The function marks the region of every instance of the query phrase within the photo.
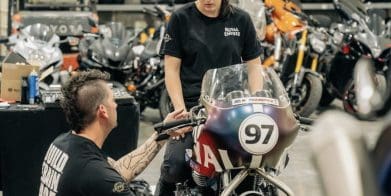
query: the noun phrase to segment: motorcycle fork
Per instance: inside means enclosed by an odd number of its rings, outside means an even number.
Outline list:
[[[317,54],[313,54],[312,57],[311,69],[314,73],[317,72],[318,63],[319,55]]]
[[[274,40],[275,48],[274,53],[273,58],[274,56],[274,61],[273,66],[275,70],[280,71],[281,71],[280,62],[281,57],[282,41],[281,35],[278,32],[275,36]]]
[[[277,33],[277,34],[274,35],[274,44],[273,55],[270,56],[264,60],[263,65],[265,67],[272,67],[279,73],[281,70],[281,63],[280,65],[281,56],[282,40],[281,35]]]
[[[239,172],[231,181],[225,181],[225,178],[229,180],[230,178],[230,172],[225,172],[222,177],[222,184],[224,189],[223,190],[220,195],[221,196],[229,196],[240,184],[249,174],[254,173],[256,174],[254,175],[258,175],[264,179],[268,182],[272,184],[287,195],[289,196],[293,196],[294,194],[290,187],[288,186],[283,182],[276,178],[272,175],[264,171],[263,169],[258,168],[256,169],[244,169]],[[224,177],[224,175],[226,174],[225,173],[229,173],[228,176]]]
[[[302,69],[306,47],[307,38],[308,32],[306,28],[302,33],[301,40],[300,38],[298,49],[298,55],[294,72],[294,80],[293,82],[291,91],[292,95],[295,95],[296,93],[297,87],[301,85],[302,79],[304,77],[304,73]]]

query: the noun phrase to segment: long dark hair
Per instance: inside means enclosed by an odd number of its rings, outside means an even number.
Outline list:
[[[230,3],[229,0],[222,0],[220,11],[220,16],[226,17],[227,16],[228,16],[233,13],[233,7]]]

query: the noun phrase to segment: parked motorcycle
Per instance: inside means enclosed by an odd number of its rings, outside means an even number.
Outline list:
[[[12,0],[9,1],[11,9],[10,8],[11,24],[11,34],[18,33],[19,29],[32,24],[39,23],[49,26],[54,33],[59,36],[61,40],[68,39],[72,36],[72,41],[66,42],[59,44],[60,49],[63,54],[63,61],[61,69],[64,70],[73,70],[78,68],[77,55],[78,57],[78,44],[84,32],[96,33],[97,31],[98,17],[96,7],[97,1],[93,0],[83,1],[47,1],[43,0],[25,1]]]
[[[310,31],[310,26],[312,21],[310,17],[305,17],[305,15],[297,5],[291,1],[275,0],[266,0],[265,2],[268,24],[266,28],[266,33],[265,40],[272,49],[273,53],[264,62],[264,66],[273,66],[279,72],[281,79],[285,85],[289,94],[292,104],[293,109],[301,115],[308,116],[317,108],[321,97],[322,89],[321,77],[316,71],[318,56],[313,52],[314,47],[310,47],[308,42]]]
[[[108,72],[111,76],[111,80],[117,81],[119,86],[125,87],[135,98],[140,103],[140,113],[148,106],[154,108],[159,108],[159,103],[164,94],[164,74],[163,63],[156,48],[158,46],[155,43],[162,40],[164,36],[159,36],[156,38],[152,38],[145,43],[149,47],[134,44],[139,35],[139,31],[132,36],[125,28],[122,23],[112,22],[100,27],[100,34],[86,35],[85,39],[81,40],[79,45],[80,54],[79,58],[80,64],[80,69],[99,69]]]
[[[344,109],[350,113],[354,114],[357,112],[354,91],[353,70],[357,62],[360,58],[370,58],[375,68],[377,85],[381,92],[385,92],[386,86],[386,79],[384,74],[391,65],[391,40],[375,33],[369,26],[370,22],[367,22],[367,14],[361,2],[357,0],[352,1],[344,0],[334,0],[334,4],[336,9],[341,15],[345,22],[341,24],[333,24],[331,27],[331,33],[339,42],[340,49],[336,54],[330,65],[326,74],[325,73],[327,91],[325,92],[321,102],[323,105],[327,105],[332,101],[334,97],[341,99],[343,102]]]
[[[154,129],[161,133],[157,140],[168,137],[165,133],[182,127],[193,126],[194,149],[187,149],[185,156],[192,169],[192,176],[198,187],[192,189],[185,183],[177,184],[176,196],[203,195],[208,191],[206,195],[278,195],[278,189],[288,195],[293,195],[292,190],[276,177],[288,163],[287,149],[293,142],[297,136],[300,125],[296,118],[304,122],[311,123],[308,119],[295,116],[292,110],[289,98],[278,76],[272,68],[265,69],[260,67],[256,72],[253,68],[250,76],[247,64],[238,64],[220,68],[208,70],[203,77],[200,101],[201,105],[193,107],[190,111],[190,118],[169,122],[156,124]],[[240,193],[237,188],[243,188],[242,181],[247,178],[252,184]],[[259,77],[263,78],[263,83],[252,79],[254,72],[259,73]]]
[[[68,39],[62,40],[51,30],[49,26],[39,23],[35,23],[37,24],[30,25],[23,28],[16,34],[9,36],[7,40],[2,40],[10,49],[10,54],[8,54],[4,60],[4,62],[16,62],[28,64],[39,65],[40,67],[39,71],[41,75],[41,79],[45,78],[44,82],[40,83],[41,87],[47,88],[47,85],[60,83],[59,77],[59,73],[61,66],[63,62],[62,51],[58,48],[60,43],[68,42]]]

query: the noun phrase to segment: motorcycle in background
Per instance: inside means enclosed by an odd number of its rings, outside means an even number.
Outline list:
[[[40,88],[48,88],[48,85],[52,84],[56,84],[60,83],[59,76],[61,66],[63,61],[62,53],[58,44],[68,42],[68,39],[62,40],[51,30],[49,26],[38,23],[31,25],[27,26],[19,30],[19,32],[8,37],[6,45],[10,47],[10,53],[4,60],[4,62],[10,61],[28,64],[39,65],[40,67],[39,71],[41,75],[41,79],[45,79],[40,84]]]
[[[140,105],[140,113],[148,106],[154,108],[158,108],[164,86],[164,73],[163,64],[156,49],[146,48],[145,46],[135,45],[139,32],[132,36],[130,32],[126,30],[123,24],[118,22],[113,22],[100,26],[100,34],[86,34],[84,39],[81,40],[79,46],[80,54],[79,58],[81,70],[90,69],[98,69],[110,73],[112,81],[116,81],[115,86],[122,88],[126,88],[127,91],[132,94]]]
[[[380,91],[384,93],[387,88],[385,73],[391,65],[391,40],[382,36],[377,35],[370,29],[369,24],[366,20],[367,16],[365,10],[359,8],[363,6],[361,2],[357,0],[352,1],[342,0],[334,0],[334,4],[336,9],[341,15],[345,22],[341,24],[334,24],[330,27],[330,31],[333,36],[339,43],[340,48],[329,66],[326,76],[326,84],[327,90],[324,94],[322,104],[326,105],[330,103],[335,96],[343,101],[344,109],[348,112],[353,114],[357,113],[357,108],[354,91],[353,72],[355,66],[358,60],[362,58],[367,58],[371,60],[375,69],[377,85]]]
[[[275,0],[265,0],[267,25],[266,30],[265,40],[271,51],[271,55],[264,60],[264,66],[272,66],[279,72],[281,79],[287,89],[294,111],[303,116],[308,116],[317,109],[322,93],[322,87],[321,76],[316,72],[318,59],[315,48],[309,45],[309,36],[312,32],[311,26],[313,21],[311,17],[307,17],[296,4],[291,1]]]
[[[95,0],[71,1],[49,1],[43,0],[25,1],[9,0],[12,9],[10,9],[12,34],[18,33],[19,29],[32,24],[39,23],[49,26],[54,33],[62,40],[71,38],[69,42],[63,42],[58,45],[63,54],[63,61],[61,70],[73,70],[77,69],[79,65],[77,60],[78,52],[78,45],[79,41],[82,37],[84,32],[95,33],[98,31],[98,20],[99,18],[97,13],[96,4],[99,2]]]
[[[278,76],[273,69],[258,67],[257,72],[263,80],[255,80],[248,76],[249,68],[246,64],[238,64],[220,68],[208,70],[203,77],[200,104],[190,109],[190,118],[156,124],[154,129],[161,133],[157,140],[167,137],[166,132],[182,127],[193,126],[194,149],[187,149],[185,157],[192,169],[192,177],[198,186],[193,189],[185,183],[177,185],[176,196],[186,196],[203,194],[212,195],[278,195],[278,190],[283,192],[287,195],[293,195],[292,190],[276,177],[287,164],[287,149],[293,142],[297,136],[300,125],[297,119],[309,123],[308,119],[296,116],[293,112],[286,92]],[[251,179],[251,185],[240,192],[237,188],[243,188],[241,184],[245,178]],[[252,73],[256,71],[251,69]]]

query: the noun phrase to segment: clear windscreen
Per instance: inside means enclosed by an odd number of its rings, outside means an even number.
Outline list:
[[[286,107],[290,105],[289,99],[285,90],[278,76],[272,68],[263,68],[260,66],[250,66],[246,64],[237,64],[226,67],[208,70],[203,77],[201,95],[201,102],[209,106],[221,108],[230,108],[245,104],[266,104],[278,107]]]
[[[129,48],[128,46],[128,42],[131,36],[129,31],[127,31],[125,27],[122,23],[116,22],[111,22],[106,25],[105,32],[103,43],[105,50],[106,55],[111,59],[116,60],[123,59],[128,53]]]
[[[35,42],[49,42],[52,38],[54,36],[54,32],[50,29],[50,27],[46,25],[38,23],[35,24],[31,25],[30,25],[26,27],[22,30],[23,34],[29,38],[31,40]]]
[[[106,25],[108,33],[106,34],[105,38],[107,38],[112,44],[116,46],[120,46],[126,44],[130,37],[130,32],[128,32],[123,24],[119,22],[111,22]]]
[[[340,0],[340,3],[344,6],[345,10],[345,11],[349,12],[347,14],[349,15],[356,14],[361,18],[365,20],[366,15],[367,17],[367,12],[364,4],[359,0]]]

